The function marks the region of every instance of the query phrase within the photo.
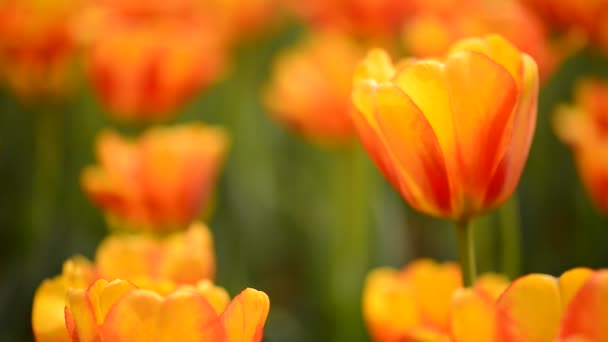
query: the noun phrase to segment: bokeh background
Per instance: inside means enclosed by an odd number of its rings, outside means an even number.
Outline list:
[[[312,24],[275,3],[272,18],[264,19],[266,26],[232,44],[221,77],[176,108],[176,116],[159,124],[201,121],[226,127],[232,142],[215,191],[212,211],[207,222],[215,237],[217,260],[217,282],[234,295],[247,286],[265,291],[271,299],[271,309],[265,332],[264,341],[368,341],[360,311],[360,293],[366,271],[379,266],[402,266],[417,257],[430,257],[440,260],[456,260],[454,232],[450,224],[413,212],[383,178],[356,141],[351,144],[319,144],[296,133],[272,118],[263,102],[262,92],[269,81],[276,54],[315,32]],[[67,96],[22,96],[6,82],[0,91],[0,309],[0,341],[32,341],[30,322],[32,295],[42,280],[60,273],[63,261],[76,253],[92,257],[99,241],[108,233],[102,212],[93,206],[81,189],[80,176],[82,168],[95,162],[94,139],[99,130],[110,127],[134,137],[156,123],[128,124],[111,118],[97,96],[78,56],[69,65],[73,84]],[[554,135],[552,120],[556,105],[571,100],[573,87],[582,76],[608,77],[608,57],[593,46],[583,46],[565,55],[541,86],[537,128],[529,159],[514,201],[507,203],[517,212],[521,226],[521,265],[507,270],[501,255],[501,224],[507,224],[499,214],[491,214],[475,222],[480,271],[505,271],[512,276],[533,272],[559,275],[563,270],[582,265],[596,268],[608,266],[608,220],[595,209],[580,182],[571,153]]]

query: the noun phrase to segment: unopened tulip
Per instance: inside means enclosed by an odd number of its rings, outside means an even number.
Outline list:
[[[227,137],[222,129],[198,124],[191,124],[165,128],[154,128],[146,132],[136,141],[130,141],[111,131],[106,131],[99,135],[97,143],[97,153],[100,165],[87,167],[82,174],[83,188],[95,204],[105,211],[112,225],[133,230],[165,231],[183,228],[196,219],[208,205],[227,147]]]
[[[274,65],[271,83],[265,94],[265,101],[272,115],[292,129],[313,140],[329,142],[344,142],[351,139],[355,133],[350,116],[351,107],[350,94],[353,73],[357,63],[365,53],[356,43],[346,36],[330,33],[320,33],[310,37],[299,45],[279,55]]]
[[[444,59],[424,59],[405,62],[399,67],[394,67],[385,51],[373,50],[356,70],[352,98],[357,110],[352,114],[363,145],[391,183],[414,208],[427,214],[462,222],[493,209],[505,201],[515,190],[529,152],[535,126],[538,89],[538,74],[536,64],[533,59],[499,36],[490,35],[482,38],[471,38],[455,42]]]
[[[70,290],[67,296],[66,315],[66,326],[73,341],[87,342],[100,341],[193,341],[259,342],[262,338],[263,329],[269,310],[269,299],[265,293],[251,289],[246,289],[229,303],[210,298],[207,292],[207,285],[195,286],[182,286],[164,297],[152,291],[137,288],[128,282],[121,280],[108,281],[99,280],[86,290]]]

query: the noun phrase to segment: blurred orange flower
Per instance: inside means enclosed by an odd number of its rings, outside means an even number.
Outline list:
[[[208,296],[208,286],[181,286],[166,296],[162,296],[152,291],[137,288],[128,282],[121,280],[107,281],[99,280],[86,290],[76,289],[68,291],[66,310],[66,325],[73,341],[87,342],[92,341],[211,341],[242,342],[258,342],[262,340],[263,329],[269,310],[269,299],[265,293],[252,289],[246,289],[229,303]]]
[[[464,6],[458,2],[458,6],[452,6],[448,12],[443,7],[426,5],[420,13],[410,18],[404,26],[403,37],[406,46],[413,55],[420,57],[426,57],[441,56],[449,49],[449,45],[455,41],[470,36],[477,36],[492,33],[497,33],[501,35],[522,51],[530,55],[538,64],[541,77],[547,76],[556,67],[557,55],[548,42],[544,26],[529,10],[516,1],[499,1],[477,0],[466,2]]]
[[[218,77],[226,60],[226,34],[211,13],[207,13],[197,2],[184,0],[176,2],[156,1],[150,2],[134,1],[120,2],[107,0],[87,10],[80,22],[79,35],[86,47],[87,72],[98,97],[108,109],[111,115],[124,121],[140,121],[164,119],[175,114],[179,107]]]
[[[223,26],[225,27],[227,36],[230,42],[234,43],[240,40],[264,31],[277,22],[282,11],[281,4],[284,0],[249,0],[245,1],[239,0],[205,0],[205,4],[209,7],[210,10],[221,18]]]
[[[97,139],[97,154],[100,165],[87,167],[82,174],[82,184],[85,191],[95,204],[101,207],[106,213],[111,225],[132,230],[166,231],[183,228],[195,219],[209,204],[213,188],[228,145],[227,136],[221,128],[206,126],[199,124],[190,124],[164,128],[154,128],[147,131],[136,141],[130,141],[111,131],[102,132]]]
[[[365,283],[363,295],[363,314],[370,333],[374,341],[382,342],[413,341],[451,341],[450,336],[463,334],[459,320],[467,316],[454,317],[455,312],[466,314],[455,305],[454,298],[461,295],[461,277],[459,267],[452,263],[438,264],[431,260],[423,259],[411,263],[402,270],[387,268],[376,269],[369,274]],[[475,289],[469,289],[489,302],[494,302],[508,285],[506,278],[493,274],[485,274],[477,280]],[[483,329],[483,322],[494,317],[492,315],[485,317],[476,317],[480,334]],[[468,342],[473,340],[461,340]]]
[[[404,20],[412,13],[412,1],[396,0],[316,0],[303,1],[293,0],[288,3],[292,10],[298,15],[306,20],[314,26],[323,29],[338,30],[348,34],[383,40],[396,36],[400,29]]]
[[[364,50],[346,36],[334,33],[317,33],[295,47],[280,54],[275,62],[270,85],[264,94],[266,104],[272,114],[294,130],[314,140],[337,142],[349,141],[355,133],[350,116],[351,104],[349,96],[352,82],[352,75],[357,63],[364,55]]]
[[[125,279],[141,287],[150,282],[169,281],[181,284],[194,284],[203,279],[213,279],[215,271],[215,259],[212,236],[207,227],[200,223],[194,223],[186,231],[174,233],[161,238],[143,234],[132,235],[116,234],[107,237],[97,248],[95,265],[100,278],[107,279]]]
[[[608,323],[608,270],[593,271],[583,268],[576,268],[564,273],[559,279],[547,275],[537,274],[527,275],[513,282],[496,303],[496,329],[494,341],[509,341],[513,342],[536,341],[542,342],[563,341],[608,341],[608,334],[605,328]]]
[[[83,257],[75,257],[66,261],[63,266],[62,274],[56,277],[43,281],[36,291],[34,295],[32,311],[32,326],[35,340],[39,342],[61,342],[70,340],[68,333],[65,327],[64,315],[65,297],[68,289],[72,288],[81,289],[87,288],[97,277],[93,265]]]
[[[68,90],[70,81],[69,70],[70,62],[75,50],[75,45],[71,30],[72,20],[77,11],[79,0],[5,0],[0,3],[0,70],[4,79],[18,96],[30,99],[35,97],[64,95]]]
[[[548,0],[522,0],[522,2],[534,11],[541,18],[551,26],[569,36],[578,38],[596,45],[608,52],[608,1],[604,0],[587,1],[567,0],[558,1]]]
[[[558,108],[554,123],[556,133],[564,143],[569,144],[573,149],[578,170],[587,191],[598,209],[608,214],[608,83],[595,79],[583,79],[575,88],[574,105],[562,105]]]
[[[468,38],[452,44],[449,54],[441,60],[431,59],[406,61],[396,68],[384,51],[374,50],[361,62],[355,73],[352,99],[358,111],[353,111],[354,122],[364,146],[390,182],[415,209],[431,215],[463,222],[498,206],[512,194],[518,182],[530,148],[536,120],[536,107],[538,92],[538,73],[535,61],[498,35],[490,35],[482,38]]]

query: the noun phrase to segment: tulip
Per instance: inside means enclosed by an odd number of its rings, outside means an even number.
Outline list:
[[[100,279],[86,290],[76,289],[68,291],[66,310],[66,326],[73,341],[202,341],[251,342],[258,342],[262,340],[263,329],[269,310],[269,299],[265,293],[251,289],[246,289],[229,303],[210,298],[205,286],[183,286],[163,297],[152,291],[137,288],[128,282],[121,280],[108,281]]]
[[[574,154],[578,172],[589,195],[598,209],[604,213],[608,213],[608,89],[608,83],[593,79],[586,79],[577,84],[574,105],[563,105],[558,108],[554,123],[557,135],[563,142],[571,146]]]
[[[557,60],[556,53],[549,44],[544,26],[527,8],[515,1],[502,1],[498,2],[482,0],[480,1],[472,1],[463,5],[459,2],[448,11],[441,7],[422,6],[423,11],[417,15],[407,20],[404,26],[403,37],[407,49],[414,55],[418,57],[431,57],[443,55],[448,49],[450,44],[465,37],[493,33],[497,33],[503,36],[519,49],[533,57],[538,64],[541,78],[547,77],[555,68]]]
[[[166,231],[183,228],[195,219],[208,204],[227,146],[227,137],[222,129],[198,124],[192,124],[165,128],[154,128],[147,131],[136,141],[130,141],[111,131],[102,132],[97,139],[97,152],[100,165],[87,167],[82,174],[82,184],[85,191],[92,201],[105,211],[111,225],[132,230]]]
[[[335,0],[327,1],[321,0],[299,1],[289,1],[290,8],[299,16],[300,16],[317,28],[341,31],[353,35],[384,40],[389,39],[398,32],[404,20],[412,14],[412,1],[390,0],[379,0],[375,1],[363,0]]]
[[[531,274],[520,278],[513,282],[495,302],[488,302],[484,305],[479,305],[483,300],[479,295],[468,293],[455,296],[453,304],[461,310],[454,310],[452,324],[457,324],[463,338],[454,341],[481,342],[541,342],[608,341],[608,335],[605,328],[608,323],[608,270],[593,271],[585,268],[576,268],[566,272],[558,278],[541,274]],[[484,331],[483,335],[478,334],[480,330]],[[486,320],[492,316],[493,320]]]
[[[460,321],[468,318],[467,314],[453,303],[455,296],[460,296],[462,283],[458,266],[452,263],[439,264],[431,260],[423,259],[412,262],[402,270],[387,268],[376,269],[369,274],[366,280],[363,295],[363,315],[373,340],[385,342],[398,341],[448,341],[453,334],[460,335],[464,333],[460,328]],[[491,303],[495,301],[508,284],[504,277],[493,274],[487,274],[480,277],[474,289],[469,289]],[[461,316],[453,317],[456,311],[462,312]]]
[[[69,66],[75,51],[75,42],[70,28],[77,8],[78,0],[64,0],[60,1],[52,0],[5,0],[0,3],[0,67],[4,80],[8,85],[18,96],[28,99],[46,96],[61,96],[67,93],[69,86]]]
[[[280,54],[274,64],[271,83],[265,94],[265,101],[272,115],[292,129],[313,140],[327,142],[344,142],[352,139],[355,133],[350,116],[350,94],[352,74],[360,58],[364,55],[364,51],[346,36],[333,33],[320,33],[310,37],[293,48]]]
[[[352,99],[357,110],[353,112],[353,119],[364,147],[389,181],[412,207],[426,214],[453,220],[458,224],[457,235],[463,273],[468,286],[474,279],[474,262],[469,221],[473,217],[485,213],[501,204],[513,193],[521,175],[530,147],[536,120],[536,107],[538,91],[538,73],[535,61],[498,35],[491,35],[481,38],[470,38],[455,42],[445,58],[405,61],[396,68],[383,50],[372,50],[355,71]]]
[[[161,238],[143,234],[132,235],[120,234],[114,234],[103,240],[97,249],[95,263],[100,277],[106,279],[126,279],[141,287],[142,283],[168,281],[180,284],[194,284],[203,279],[213,279],[215,271],[215,260],[212,236],[207,227],[200,223],[194,223],[186,231],[173,233]]]
[[[39,342],[62,342],[71,340],[65,327],[64,315],[65,297],[68,289],[73,288],[83,289],[88,287],[96,277],[94,267],[89,261],[82,257],[75,257],[66,261],[63,266],[62,274],[54,278],[45,280],[38,288],[34,295],[32,311],[32,326],[35,340]]]

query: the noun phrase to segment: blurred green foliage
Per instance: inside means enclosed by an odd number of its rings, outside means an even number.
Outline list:
[[[449,224],[428,218],[411,211],[358,148],[341,150],[313,145],[288,132],[266,114],[260,102],[260,87],[267,81],[272,58],[278,50],[294,43],[303,32],[296,24],[240,47],[225,78],[201,94],[184,108],[177,121],[186,122],[198,120],[225,126],[231,134],[232,144],[225,168],[217,188],[214,212],[209,224],[215,236],[218,265],[217,282],[234,295],[247,286],[263,290],[271,297],[271,313],[266,326],[265,341],[330,341],[337,336],[347,336],[350,342],[367,340],[360,312],[360,292],[365,272],[374,267],[386,265],[399,267],[416,257],[456,260],[453,231]],[[5,89],[0,95],[0,180],[3,185],[0,207],[0,341],[25,341],[31,339],[30,315],[33,292],[43,279],[58,274],[65,259],[75,253],[92,257],[97,244],[107,232],[101,213],[86,199],[80,188],[79,177],[81,169],[94,161],[93,143],[96,132],[105,127],[116,127],[129,134],[136,134],[139,129],[120,126],[107,120],[84,79],[83,86],[65,103],[22,104]],[[608,77],[608,61],[586,50],[565,62],[557,73],[542,86],[537,129],[529,160],[518,190],[523,242],[523,272],[559,273],[574,266],[604,267],[608,265],[608,240],[607,219],[594,210],[578,179],[570,152],[552,134],[552,111],[555,105],[570,99],[572,86],[580,76],[593,74]],[[480,271],[501,271],[499,219],[491,214],[477,225]],[[333,271],[351,277],[339,283],[337,290],[331,282]],[[353,219],[353,230],[335,226]],[[345,302],[346,312],[336,311],[336,304]],[[338,208],[345,200],[353,203]]]

